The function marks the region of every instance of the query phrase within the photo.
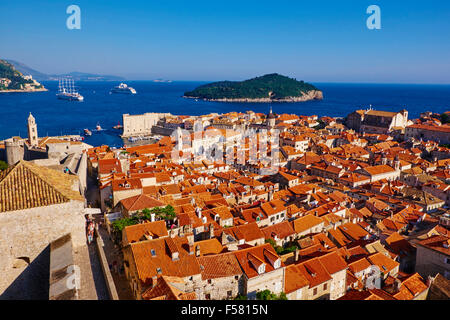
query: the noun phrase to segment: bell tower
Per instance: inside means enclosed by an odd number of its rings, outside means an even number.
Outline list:
[[[30,111],[30,114],[28,118],[28,125],[27,123],[28,131],[28,140],[30,145],[33,146],[37,146],[38,144],[38,140],[37,125],[35,120]]]
[[[270,111],[268,115],[267,116],[266,125],[271,128],[275,127],[276,121],[276,117],[273,113],[272,111],[272,107],[270,107]]]

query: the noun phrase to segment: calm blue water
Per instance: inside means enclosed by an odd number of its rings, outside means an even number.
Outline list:
[[[0,93],[0,140],[16,135],[26,137],[26,119],[31,111],[37,120],[39,136],[70,134],[82,134],[84,128],[94,129],[98,121],[105,131],[87,138],[86,142],[95,146],[105,144],[112,146],[119,146],[123,143],[118,136],[119,132],[111,129],[115,125],[122,122],[122,113],[139,114],[147,112],[170,112],[174,114],[200,115],[215,112],[220,113],[251,110],[266,113],[269,109],[269,104],[230,103],[208,102],[182,98],[183,93],[197,87],[202,82],[186,82],[156,83],[148,81],[126,81],[138,91],[136,95],[109,94],[109,90],[118,83],[110,82],[78,82],[79,90],[84,97],[84,102],[72,102],[56,99],[57,81],[43,83],[50,91],[34,93]],[[440,113],[450,110],[450,85],[399,85],[377,84],[343,84],[315,83],[316,86],[324,92],[324,100],[299,103],[272,103],[274,113],[292,113],[304,115],[324,115],[342,117],[359,108],[365,108],[371,104],[374,109],[396,111],[407,108],[410,118],[417,118],[422,111],[431,111]]]

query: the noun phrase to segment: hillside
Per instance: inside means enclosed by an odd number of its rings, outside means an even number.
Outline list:
[[[184,98],[194,98],[212,101],[237,102],[296,102],[305,101],[323,98],[322,92],[313,85],[284,76],[275,73],[266,75],[243,81],[226,81],[216,82],[200,86],[194,90],[184,94]]]
[[[46,90],[41,84],[34,80],[28,77],[26,77],[11,64],[5,60],[0,60],[0,91],[19,91],[17,92],[25,91],[23,92],[32,91],[44,91]]]
[[[42,81],[57,80],[61,78],[69,77],[77,81],[122,81],[126,79],[120,76],[108,75],[103,75],[90,73],[78,72],[73,72],[62,74],[46,74],[36,70],[20,62],[13,60],[6,60],[24,75],[31,75],[35,80]]]
[[[38,71],[20,62],[13,60],[5,60],[9,63],[14,66],[16,70],[20,71],[23,75],[31,75],[34,79],[38,81],[42,81],[49,80],[48,78],[49,76],[48,75]]]

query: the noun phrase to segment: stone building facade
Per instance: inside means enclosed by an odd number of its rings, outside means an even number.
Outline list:
[[[37,279],[23,279],[28,274],[26,270],[51,242],[70,232],[74,248],[84,245],[86,241],[85,234],[85,221],[84,214],[85,202],[79,191],[79,183],[76,177],[46,168],[41,167],[21,161],[0,174],[0,274],[0,296],[5,292],[16,291],[21,281],[33,281]]]
[[[441,236],[434,236],[428,239],[423,240],[417,244],[416,261],[416,271],[423,277],[434,276],[439,273],[450,280],[450,260],[449,237]]]
[[[123,132],[122,137],[129,137],[143,135],[150,135],[152,132],[152,127],[156,125],[159,120],[166,116],[171,115],[168,113],[147,113],[140,115],[135,115],[123,114]]]
[[[425,141],[429,141],[429,140],[438,142],[444,144],[450,144],[450,126],[447,125],[443,126],[438,126],[420,125],[416,124],[418,125],[413,125],[406,127],[405,132],[405,139],[407,140],[411,138],[420,139]]]
[[[397,112],[391,112],[368,109],[369,110],[358,110],[348,115],[346,119],[346,125],[351,129],[353,129],[358,132],[374,133],[381,134],[385,134],[395,129],[404,129],[408,124],[408,111],[404,110]]]

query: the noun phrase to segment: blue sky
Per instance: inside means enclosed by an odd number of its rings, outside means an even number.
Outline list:
[[[218,80],[239,80],[268,73],[276,72],[312,82],[450,83],[450,1],[436,0],[421,1],[329,0],[280,0],[276,1],[254,0],[204,0],[181,1],[170,0],[124,1],[100,0],[44,1],[0,1],[0,58],[18,60],[44,73],[59,73],[77,71],[121,75],[129,79]],[[366,8],[373,3],[381,7],[382,30],[369,30],[366,26]],[[66,25],[66,7],[76,3],[81,9],[81,30],[67,30]]]

